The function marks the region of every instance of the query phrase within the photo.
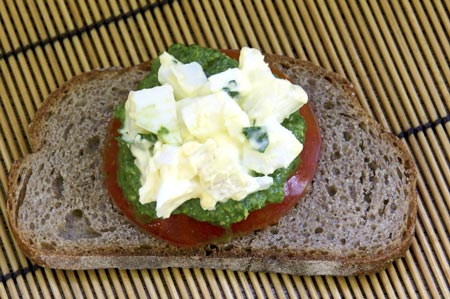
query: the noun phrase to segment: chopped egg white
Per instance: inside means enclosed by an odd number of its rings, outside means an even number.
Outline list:
[[[291,132],[282,126],[281,122],[288,116],[299,109],[307,100],[307,96],[301,87],[292,84],[288,81],[273,76],[261,53],[257,49],[242,48],[238,67],[207,77],[198,63],[183,64],[171,55],[165,52],[159,57],[161,64],[157,77],[162,86],[131,92],[125,105],[126,118],[121,133],[135,159],[135,163],[141,173],[141,187],[139,191],[139,199],[142,204],[156,202],[157,217],[168,218],[177,207],[192,198],[199,198],[201,207],[206,210],[214,209],[217,203],[229,200],[241,200],[251,193],[269,188],[273,183],[273,179],[269,175],[279,168],[288,166],[302,150],[302,145]],[[158,140],[154,145],[140,135],[150,133],[157,134]],[[255,172],[263,176],[251,176]]]
[[[194,178],[196,172],[194,166],[190,164],[188,157],[183,152],[182,147],[165,144],[154,153],[154,161],[160,172],[159,174],[160,183],[158,191],[156,195],[156,208],[159,217],[167,218],[174,209],[187,200],[196,196],[196,190],[198,190],[198,183]]]
[[[250,88],[242,92],[240,103],[243,109],[248,115],[251,120],[254,120],[256,125],[260,125],[267,117],[273,116],[280,123],[288,116],[299,109],[303,104],[307,103],[307,94],[300,86],[292,84],[288,80],[277,78],[273,75],[267,63],[264,62],[264,57],[260,52],[255,49],[249,49],[241,52],[240,61],[240,69],[244,76],[251,84]]]
[[[151,133],[158,134],[162,140],[168,143],[180,144],[182,140],[179,132],[175,100],[173,96],[173,88],[168,84],[149,89],[144,89],[130,92],[125,107],[127,113],[123,133],[128,141],[134,140],[137,134],[145,134]]]
[[[207,77],[199,63],[195,62],[184,64],[168,53],[166,51],[159,57],[161,65],[158,71],[158,79],[161,84],[170,84],[173,88],[175,97],[177,100],[188,97],[194,96],[199,89],[207,82]]]
[[[197,139],[203,141],[209,138],[213,138],[217,135],[223,133],[227,133],[237,139],[243,140],[242,128],[251,125],[246,113],[241,108],[226,92],[219,92],[203,96],[181,100],[181,113],[181,117],[189,133]]]
[[[303,146],[293,134],[293,133],[284,127],[273,117],[267,117],[261,125],[266,129],[269,137],[269,142],[267,147],[264,152],[258,152],[250,142],[243,148],[243,157],[242,162],[245,167],[259,173],[267,175],[272,173],[277,169],[286,167],[296,158],[303,148]]]
[[[247,93],[251,89],[251,85],[244,73],[238,68],[232,68],[220,73],[211,76],[207,79],[207,83],[199,91],[200,94],[208,94],[222,91],[227,92],[230,94],[235,93],[235,97],[233,98],[238,98],[240,93]]]

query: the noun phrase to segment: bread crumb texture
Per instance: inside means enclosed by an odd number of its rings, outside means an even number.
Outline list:
[[[24,158],[20,165],[16,179],[17,190],[16,213],[15,218],[21,238],[32,247],[49,252],[88,254],[101,249],[117,251],[123,250],[131,244],[137,245],[144,234],[136,232],[114,207],[103,185],[102,162],[102,148],[106,133],[106,128],[112,116],[116,104],[127,97],[129,91],[135,86],[145,73],[138,71],[98,71],[83,78],[75,78],[50,96],[41,113],[34,121],[32,126],[41,128],[34,136],[34,153]]]

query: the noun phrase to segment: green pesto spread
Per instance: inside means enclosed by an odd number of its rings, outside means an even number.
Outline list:
[[[249,212],[262,208],[269,203],[280,203],[284,197],[284,183],[294,171],[299,162],[299,156],[286,168],[280,168],[270,175],[274,181],[270,188],[250,194],[240,201],[231,200],[217,203],[214,210],[202,210],[199,199],[195,198],[185,202],[171,214],[183,214],[200,221],[205,221],[223,227],[227,227],[246,218]],[[126,198],[133,204],[138,217],[144,217],[148,219],[156,219],[156,202],[145,204],[139,203],[140,172],[134,163],[134,158],[126,142],[117,137],[119,146],[119,157],[118,182],[122,189]],[[202,67],[207,76],[222,72],[230,68],[238,67],[238,62],[216,50],[204,48],[195,45],[189,46],[175,44],[166,51],[183,63],[198,62]],[[292,114],[281,123],[292,132],[303,145],[306,126],[302,117],[297,112]],[[152,64],[151,72],[140,82],[137,89],[151,88],[160,85],[158,79],[159,59]],[[117,106],[115,116],[124,123],[125,115],[124,104]],[[142,136],[154,144],[158,139],[158,135],[152,134]]]

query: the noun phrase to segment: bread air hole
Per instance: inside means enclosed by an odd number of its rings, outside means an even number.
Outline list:
[[[343,135],[345,141],[350,141],[352,138],[351,134],[349,132],[345,131],[344,130]]]
[[[375,162],[377,161],[371,161],[368,165],[371,170],[375,171],[378,167],[377,163]]]
[[[323,231],[324,231],[322,227],[317,227],[314,231],[314,233],[319,234],[323,233]]]
[[[223,246],[223,250],[228,251],[232,250],[234,246],[233,244],[226,244]]]
[[[369,204],[371,203],[372,199],[372,193],[373,192],[369,191],[368,192],[364,194],[364,201]]]
[[[327,102],[325,102],[323,106],[324,108],[330,110],[334,108],[334,103],[329,101]]]
[[[30,169],[26,172],[25,178],[22,178],[22,175],[19,175],[17,179],[18,185],[23,181],[22,185],[20,186],[20,190],[18,195],[17,206],[20,207],[23,203],[24,199],[26,195],[27,191],[28,182],[32,174],[32,170]],[[15,210],[18,212],[19,211],[19,207]],[[17,220],[17,216],[16,214],[16,218]]]
[[[91,227],[89,219],[84,215],[83,211],[79,209],[75,209],[67,213],[66,215],[64,224],[59,228],[59,235],[63,238],[69,240],[75,240],[87,238],[92,238],[99,237],[101,234],[97,232]]]
[[[333,154],[332,160],[333,158],[333,160],[337,160],[341,158],[341,153],[338,151],[334,151]]]
[[[99,146],[100,142],[100,138],[97,136],[96,136],[89,139],[88,140],[86,148],[86,153],[88,154],[92,154],[96,152]]]
[[[53,179],[52,186],[52,188],[53,194],[55,198],[59,199],[63,197],[64,185],[64,180],[60,173]]]
[[[367,124],[363,122],[360,122],[358,126],[359,126],[359,128],[365,131],[367,130]]]
[[[270,232],[275,235],[279,233],[279,232],[278,228],[274,227],[270,229]]]
[[[337,189],[335,185],[330,185],[332,186],[327,186],[327,191],[330,196],[334,196],[337,192]]]
[[[218,247],[217,246],[213,244],[208,244],[210,245],[205,246],[205,255],[208,256],[212,255],[213,253],[217,251]]]
[[[47,214],[45,214],[42,218],[41,216],[40,222],[40,226],[44,226],[49,219],[51,217]]]
[[[392,203],[390,208],[392,212],[395,212],[397,210],[398,206],[394,203]]]

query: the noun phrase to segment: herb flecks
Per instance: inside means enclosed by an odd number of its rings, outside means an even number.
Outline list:
[[[238,98],[240,93],[238,91],[234,91],[232,90],[228,87],[223,87],[222,90],[228,94],[231,98]]]
[[[165,135],[169,133],[169,130],[165,127],[159,127],[161,128],[157,131],[157,135],[160,136]]]
[[[255,149],[261,153],[264,153],[269,144],[269,138],[266,127],[262,126],[253,126],[251,127],[244,127],[242,130],[243,133],[248,140],[251,146]]]
[[[228,94],[228,95],[234,99],[239,98],[240,95],[239,91],[236,90],[238,86],[236,80],[230,80],[227,85],[222,88],[222,90]]]

